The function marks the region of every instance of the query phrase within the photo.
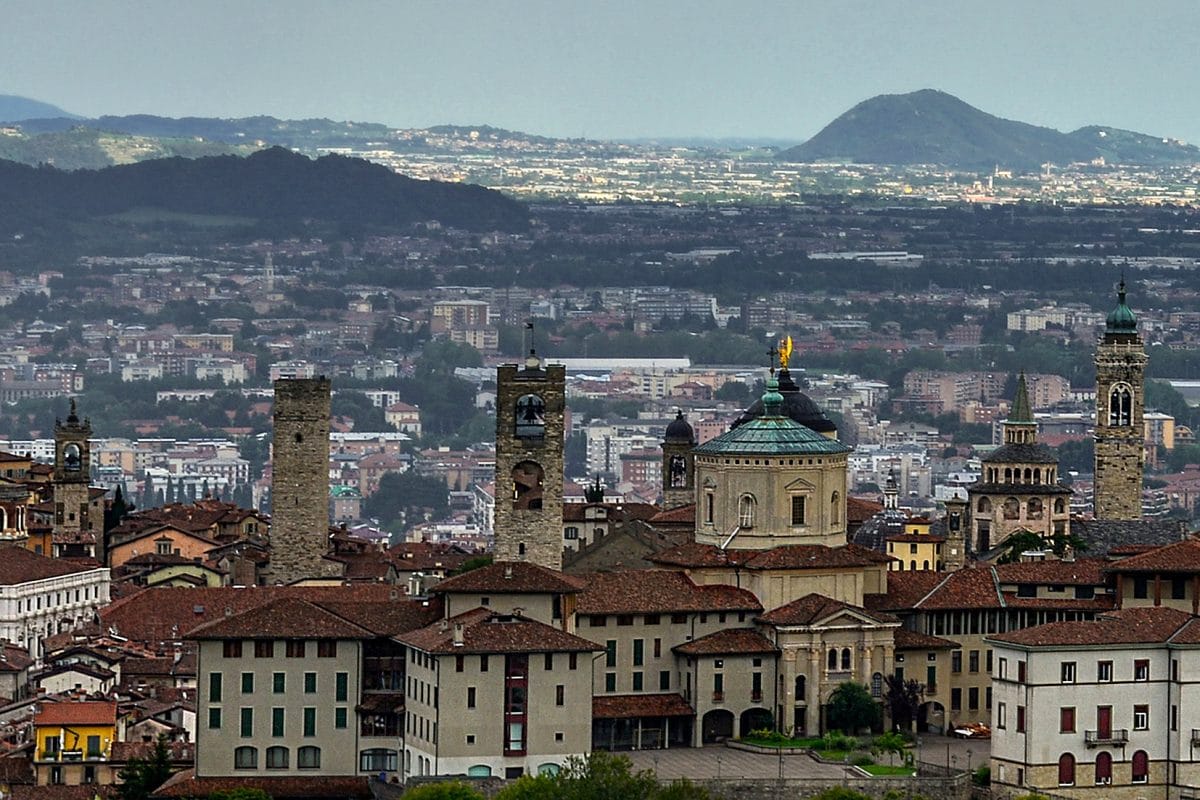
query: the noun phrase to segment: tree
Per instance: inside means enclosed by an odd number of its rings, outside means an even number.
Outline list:
[[[907,741],[903,735],[897,732],[886,732],[875,738],[872,747],[872,752],[877,755],[882,754],[886,754],[889,760],[889,764],[894,764],[894,755],[903,755],[907,747]]]
[[[658,800],[662,789],[653,774],[648,771],[633,773],[630,758],[597,750],[583,758],[571,757],[564,768],[556,775],[543,775],[523,778],[497,794],[495,800],[610,800]]]
[[[378,489],[367,498],[364,504],[364,510],[367,515],[378,519],[385,524],[402,521],[409,525],[424,520],[427,512],[431,519],[440,519],[449,511],[449,494],[445,481],[438,478],[423,476],[408,471],[385,473],[381,479]]]
[[[830,697],[828,716],[830,727],[852,734],[875,725],[880,721],[881,710],[865,686],[852,682],[844,682],[834,689]]]
[[[431,783],[414,787],[405,791],[400,800],[483,800],[483,795],[465,784],[456,781]]]
[[[885,679],[885,698],[893,725],[902,730],[911,730],[912,723],[917,718],[923,699],[923,685],[914,679],[906,680],[895,675],[887,675]]]
[[[272,800],[271,796],[262,789],[242,787],[244,788],[225,789],[213,791],[207,796],[206,800]]]
[[[1062,557],[1066,552],[1068,546],[1078,553],[1087,550],[1087,543],[1074,534],[1055,533],[1048,539],[1035,532],[1025,530],[1021,530],[1010,536],[1004,543],[1005,552],[996,562],[1000,564],[1015,563],[1020,561],[1023,553],[1030,551],[1043,551],[1048,548],[1057,556]]]
[[[169,750],[166,737],[160,735],[156,741],[152,751],[148,758],[133,757],[118,773],[120,783],[117,788],[118,796],[123,800],[145,800],[172,775]]]

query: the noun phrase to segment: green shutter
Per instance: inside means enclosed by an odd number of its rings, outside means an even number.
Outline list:
[[[272,708],[272,736],[276,737],[280,737],[284,736],[285,710],[282,708]]]
[[[286,684],[286,675],[282,672],[273,673],[273,692],[277,694],[281,694],[285,692]]]
[[[253,708],[242,708],[240,711],[240,735],[243,737],[251,737],[253,734]]]
[[[306,707],[303,711],[303,735],[307,737],[316,735],[316,708],[310,707]]]
[[[340,729],[345,729],[348,725],[347,719],[348,719],[347,709],[344,707],[339,707],[335,709],[335,728]]]
[[[222,673],[215,672],[210,674],[209,693],[209,702],[221,702],[222,696]]]
[[[338,672],[335,677],[336,679],[336,693],[335,702],[346,702],[348,693],[348,673],[342,672]]]

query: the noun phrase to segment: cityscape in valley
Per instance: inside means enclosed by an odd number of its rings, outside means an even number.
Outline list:
[[[1195,800],[1200,786],[1200,394],[1200,149],[1174,135],[1089,123],[1068,132],[998,117],[937,89],[865,98],[804,137],[557,137],[484,125],[410,125],[273,117],[80,116],[44,102],[0,94],[0,686],[0,796],[14,800],[430,800],[663,799]]]

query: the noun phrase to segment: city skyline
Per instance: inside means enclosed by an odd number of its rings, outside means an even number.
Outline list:
[[[1200,67],[1200,57],[1187,39],[1200,21],[1200,7],[1173,1],[1130,7],[1113,3],[1008,4],[994,9],[978,4],[756,3],[747,8],[719,2],[571,5],[542,2],[382,5],[260,2],[248,7],[220,0],[185,7],[110,1],[79,6],[61,2],[8,4],[9,29],[21,32],[0,57],[4,92],[40,99],[81,115],[149,113],[170,116],[327,117],[410,127],[444,124],[487,124],[544,135],[599,138],[736,137],[804,140],[856,103],[875,95],[938,87],[998,116],[1066,130],[1095,123],[1192,141],[1200,139],[1196,100],[1170,74],[1190,74]]]

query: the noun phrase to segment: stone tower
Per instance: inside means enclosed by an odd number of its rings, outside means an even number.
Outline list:
[[[329,523],[328,500],[329,490],[328,473],[331,406],[331,385],[328,379],[320,377],[312,379],[282,379],[274,382],[274,409],[271,547],[270,574],[273,583],[284,583],[329,574],[324,558],[328,549]]]
[[[663,508],[668,509],[680,507],[696,502],[694,478],[694,457],[691,450],[696,446],[694,430],[683,415],[682,411],[678,411],[675,419],[667,426],[662,445],[662,456]]]
[[[955,571],[964,567],[966,562],[966,531],[968,524],[968,512],[969,504],[967,499],[956,496],[945,500],[945,536],[946,540],[943,552],[943,568],[948,571]]]
[[[53,487],[54,517],[53,534],[62,541],[69,539],[78,541],[82,534],[98,535],[103,526],[103,519],[92,520],[89,513],[90,457],[89,438],[92,432],[89,419],[80,420],[77,414],[75,399],[71,399],[69,414],[65,422],[56,419],[55,432],[55,457]]]
[[[1141,499],[1145,456],[1144,447],[1144,374],[1147,358],[1142,340],[1138,334],[1136,317],[1127,304],[1125,284],[1122,278],[1118,293],[1118,305],[1107,317],[1105,332],[1097,345],[1095,359],[1097,376],[1095,442],[1094,499],[1095,518],[1103,520],[1134,520],[1141,518]]]
[[[565,393],[565,367],[561,365],[543,365],[532,348],[523,365],[505,364],[498,367],[495,496],[495,560],[500,561],[526,561],[557,570],[562,566]]]

